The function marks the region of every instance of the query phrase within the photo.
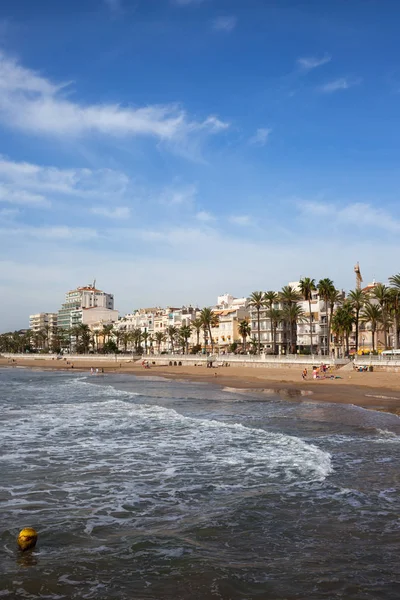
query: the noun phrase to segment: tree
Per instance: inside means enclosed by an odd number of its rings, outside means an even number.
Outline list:
[[[389,324],[388,304],[390,300],[390,291],[388,287],[384,284],[378,283],[371,292],[371,296],[377,300],[381,309],[381,321],[384,334],[384,346],[387,350],[387,335]]]
[[[296,340],[295,340],[297,328],[297,323],[304,320],[304,312],[301,306],[297,304],[288,304],[284,306],[283,311],[276,311],[280,313],[280,318],[283,318],[289,325],[289,346],[291,354],[295,354],[296,350]],[[279,318],[279,315],[276,316]]]
[[[279,299],[282,303],[287,305],[290,304],[295,304],[300,300],[300,296],[299,292],[292,286],[288,285],[282,288],[278,295]]]
[[[350,291],[348,295],[348,299],[354,311],[355,317],[355,322],[356,346],[355,350],[357,354],[359,343],[359,331],[360,313],[365,304],[367,300],[366,294],[360,289],[356,289],[351,291]]]
[[[332,293],[335,288],[332,280],[328,278],[324,278],[319,281],[317,287],[319,296],[324,302],[327,321],[326,325],[327,327],[327,335],[326,354],[329,355],[330,353],[330,341],[329,318],[329,300]]]
[[[389,281],[391,285],[391,298],[390,303],[392,314],[394,326],[394,334],[393,345],[394,349],[398,349],[399,336],[400,314],[400,272],[399,274],[389,277]]]
[[[375,353],[375,334],[377,330],[382,317],[382,313],[381,309],[378,305],[367,302],[364,306],[361,315],[361,321],[365,322],[370,324],[372,336],[372,348]]]
[[[204,333],[205,345],[205,350],[207,350],[206,345],[207,347],[207,342],[206,342],[208,335],[211,343],[211,352],[214,353],[214,343],[211,329],[218,326],[219,320],[218,316],[209,308],[202,308],[200,315],[200,320],[201,320]]]
[[[179,335],[182,341],[182,345],[183,351],[186,354],[190,353],[189,352],[189,347],[188,341],[191,335],[191,327],[188,325],[182,325],[179,331]]]
[[[301,279],[299,285],[301,294],[304,300],[308,301],[309,309],[309,315],[310,337],[310,354],[313,355],[313,346],[312,323],[312,313],[311,309],[312,293],[316,291],[315,280],[307,277]]]
[[[147,356],[147,347],[150,336],[150,334],[146,329],[143,333],[142,331],[142,339],[144,342],[145,353]]]
[[[348,300],[343,305],[338,308],[333,318],[333,327],[337,335],[340,336],[345,343],[345,355],[349,356],[349,336],[352,330],[355,317],[354,316],[352,304]]]
[[[100,332],[103,338],[103,350],[106,345],[110,339],[111,335],[113,331],[113,324],[111,323],[109,324],[104,324],[102,328],[101,332]]]
[[[132,341],[132,332],[125,330],[124,329],[121,333],[120,340],[122,342],[123,348],[124,353],[127,353],[127,349],[128,343]]]
[[[267,310],[267,315],[270,321],[272,332],[272,337],[271,341],[272,345],[272,352],[274,356],[277,352],[276,335],[276,331],[280,321],[283,319],[283,311],[279,309],[274,308]]]
[[[161,353],[161,345],[166,339],[165,333],[160,331],[157,331],[155,334],[155,340],[157,344],[158,355],[159,354]]]
[[[246,338],[250,336],[251,334],[251,327],[248,318],[244,318],[246,319],[241,320],[238,325],[238,331],[243,340],[243,347],[244,353],[246,350]]]
[[[257,326],[258,338],[257,353],[260,354],[261,343],[261,339],[260,314],[261,309],[265,307],[265,293],[261,291],[255,291],[250,295],[248,305],[256,310],[257,316]]]
[[[175,339],[178,334],[178,330],[176,326],[170,325],[167,329],[167,334],[170,342],[171,348],[171,352],[174,353],[174,343]]]
[[[141,344],[142,340],[142,330],[139,328],[134,328],[132,331],[132,340],[135,346],[135,352],[138,354],[142,354],[143,349],[142,348]]]
[[[332,326],[334,311],[335,306],[342,304],[343,300],[343,295],[340,291],[333,287],[330,292],[329,297],[329,308],[328,331],[329,347],[330,349],[331,334],[332,330]]]
[[[200,344],[200,332],[203,326],[202,321],[200,317],[196,317],[191,323],[190,327],[196,331],[196,345],[199,346]]]
[[[267,291],[264,296],[265,304],[265,305],[268,309],[268,314],[271,314],[273,309],[274,309],[274,305],[278,300],[278,296],[277,292],[273,291]],[[273,341],[273,324],[271,319],[270,321],[270,332],[271,342],[273,353],[274,355],[275,353],[275,345]]]

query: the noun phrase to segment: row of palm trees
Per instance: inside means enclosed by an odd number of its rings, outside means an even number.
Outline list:
[[[368,324],[372,337],[372,347],[375,352],[375,338],[377,331],[382,331],[384,336],[384,348],[388,348],[389,330],[393,328],[393,347],[398,348],[400,317],[400,273],[389,278],[390,285],[378,284],[368,293],[360,289],[351,290],[346,299],[343,293],[336,289],[333,280],[325,278],[316,283],[314,279],[308,277],[302,278],[298,289],[285,285],[280,292],[270,291],[265,292],[257,291],[250,295],[249,306],[255,310],[257,323],[257,353],[261,352],[261,311],[265,312],[266,316],[270,323],[273,354],[276,354],[276,330],[279,323],[284,321],[288,330],[290,352],[294,353],[296,348],[296,336],[297,324],[308,320],[310,332],[310,354],[314,351],[312,304],[313,295],[316,291],[324,303],[327,320],[327,336],[326,353],[330,354],[332,333],[338,344],[344,346],[344,353],[349,354],[349,336],[355,328],[355,352],[359,349],[360,324]],[[299,304],[301,300],[308,302],[308,318]]]

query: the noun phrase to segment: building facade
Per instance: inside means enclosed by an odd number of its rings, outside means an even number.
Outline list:
[[[89,286],[80,287],[68,292],[65,297],[65,300],[58,312],[57,321],[57,326],[62,329],[69,329],[84,322],[86,322],[83,315],[85,310],[92,309],[102,309],[106,315],[108,310],[114,312],[114,298],[113,294],[106,293],[96,288],[94,284]]]

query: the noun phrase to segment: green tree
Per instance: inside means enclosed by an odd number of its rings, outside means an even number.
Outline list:
[[[170,343],[171,348],[171,352],[174,353],[174,346],[175,338],[176,338],[178,334],[178,330],[176,326],[172,325],[169,325],[167,329],[167,333]]]
[[[319,297],[323,300],[324,304],[327,322],[326,324],[327,328],[327,333],[326,340],[327,338],[326,350],[326,354],[329,355],[330,353],[330,338],[329,315],[329,303],[330,297],[332,293],[335,288],[332,280],[328,278],[324,278],[318,282],[317,286]]]
[[[218,316],[211,309],[206,307],[202,309],[200,314],[200,318],[205,336],[205,346],[207,346],[207,341],[208,335],[211,343],[211,352],[214,353],[214,343],[212,335],[212,328],[218,326],[219,320]]]
[[[278,311],[281,313],[281,317],[288,323],[289,327],[289,348],[291,354],[295,354],[297,342],[296,338],[297,330],[297,323],[304,321],[304,312],[302,308],[299,304],[288,304],[284,306],[283,311]]]
[[[157,344],[157,349],[159,355],[161,352],[161,344],[166,341],[166,336],[164,332],[160,331],[157,331],[155,334],[155,340]]]
[[[313,355],[314,351],[313,345],[312,322],[313,322],[311,306],[312,298],[312,294],[316,289],[315,280],[308,277],[300,279],[299,289],[300,287],[300,293],[304,300],[308,302],[309,308],[309,315],[310,337],[310,354]]]
[[[375,335],[381,321],[382,317],[382,310],[378,305],[367,302],[364,306],[361,315],[361,321],[370,324],[371,331],[372,335],[372,340],[373,352],[375,352]]]
[[[271,314],[274,309],[274,305],[278,302],[278,296],[277,292],[270,290],[265,293],[264,297],[265,305],[268,310],[267,314]],[[275,350],[275,345],[273,341],[273,324],[270,318],[270,336],[273,354],[275,354],[276,348]]]
[[[148,353],[148,344],[150,336],[150,334],[146,329],[143,333],[142,331],[142,340],[144,343],[145,354],[147,355]]]
[[[260,313],[261,309],[265,307],[265,293],[261,291],[255,291],[250,295],[248,305],[256,310],[257,318],[257,326],[258,338],[257,353],[260,354],[261,346],[261,334],[260,317]]]
[[[356,347],[355,349],[357,354],[359,343],[359,332],[360,314],[367,300],[366,294],[360,289],[356,289],[349,292],[348,299],[353,309],[355,317],[355,327]]]
[[[182,343],[182,345],[183,353],[188,354],[189,352],[189,345],[188,341],[191,335],[191,327],[188,325],[182,325],[179,330],[179,335],[181,339]]]
[[[196,331],[196,345],[199,346],[200,344],[200,333],[203,326],[202,319],[201,321],[200,317],[196,317],[191,323],[191,328]]]
[[[388,307],[390,300],[390,289],[384,284],[379,283],[371,290],[371,297],[377,300],[381,310],[381,322],[384,335],[384,348],[387,349],[387,335],[390,322],[389,316]]]
[[[345,344],[345,355],[349,356],[349,337],[352,330],[355,318],[354,316],[352,304],[347,300],[343,305],[339,307],[333,317],[333,326],[336,333],[341,337]]]
[[[244,353],[246,350],[246,340],[251,334],[251,327],[248,318],[244,318],[246,319],[241,320],[238,325],[238,331],[243,340],[243,347]]]
[[[390,306],[391,308],[394,327],[393,326],[394,332],[393,345],[394,349],[398,349],[399,339],[400,315],[400,273],[389,277],[389,282],[391,286],[391,293]]]

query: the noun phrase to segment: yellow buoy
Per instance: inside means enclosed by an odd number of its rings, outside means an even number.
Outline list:
[[[19,534],[17,542],[19,547],[22,551],[28,550],[34,548],[36,544],[38,536],[36,530],[30,527],[28,527],[21,530]]]

